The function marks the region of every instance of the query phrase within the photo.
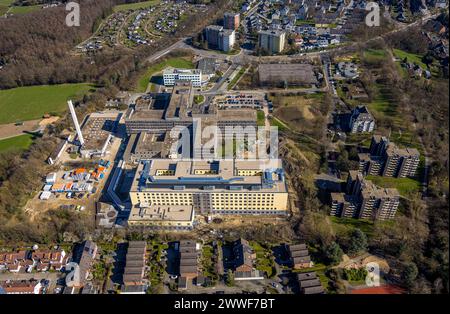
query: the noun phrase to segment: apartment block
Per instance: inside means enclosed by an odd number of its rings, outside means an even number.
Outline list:
[[[236,30],[239,28],[240,22],[240,15],[239,13],[227,12],[224,15],[224,27],[225,29]]]
[[[358,133],[373,132],[375,125],[375,120],[374,118],[366,106],[358,106],[353,110],[351,115],[350,120],[349,126],[351,133]]]
[[[205,28],[205,36],[208,43],[209,48],[221,50],[226,52],[231,51],[236,41],[236,33],[234,29],[224,29],[224,27],[217,25],[211,25]]]
[[[258,34],[258,47],[265,50],[270,53],[273,54],[279,53],[283,51],[285,47],[286,41],[286,33],[281,31],[271,30],[273,31],[260,31]]]
[[[410,177],[414,176],[417,170],[419,164],[420,154],[417,149],[411,148],[400,148],[391,142],[384,153],[385,163],[383,172],[383,176],[404,178],[405,177]]]
[[[415,176],[420,160],[420,154],[418,150],[414,148],[399,148],[395,143],[391,143],[386,137],[377,136],[373,136],[369,150],[369,153],[362,153],[358,154],[359,162],[359,171],[365,175],[378,175],[401,178]]]
[[[346,193],[331,193],[331,208],[330,215],[340,217],[368,219],[376,219],[385,220],[394,218],[399,205],[400,196],[397,189],[383,188],[378,187],[370,181],[364,179],[363,175],[357,171],[350,171],[347,181],[346,188]]]

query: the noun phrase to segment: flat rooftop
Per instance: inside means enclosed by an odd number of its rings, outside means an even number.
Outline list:
[[[138,222],[142,221],[149,222],[162,222],[167,221],[188,222],[193,221],[194,213],[193,206],[167,206],[155,205],[139,204],[142,206],[134,206],[132,209],[129,217],[129,221],[134,222]]]
[[[101,112],[93,113],[88,116],[83,123],[82,127],[82,131],[83,137],[85,141],[83,148],[88,150],[93,149],[101,149],[106,141],[108,140],[109,135],[115,132],[116,127],[121,115],[120,112],[113,111],[111,112]]]
[[[210,161],[157,159],[153,159],[148,161],[144,161],[139,164],[131,188],[131,192],[136,192],[149,190],[161,192],[186,191],[198,192],[231,191],[240,192],[244,191],[263,192],[270,192],[283,193],[287,191],[284,173],[282,166],[281,160],[226,160]]]

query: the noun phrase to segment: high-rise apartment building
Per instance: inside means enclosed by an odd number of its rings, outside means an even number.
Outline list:
[[[286,43],[286,33],[282,31],[273,30],[269,31],[260,31],[258,34],[258,47],[265,50],[270,53],[273,54],[279,53],[283,51]]]
[[[238,13],[228,12],[224,14],[224,27],[225,29],[236,30],[239,28],[240,22],[240,14]]]
[[[373,136],[370,147],[370,153],[362,153],[358,154],[359,160],[359,171],[365,175],[380,175],[390,177],[396,177],[400,178],[407,177],[411,177],[415,176],[420,160],[420,152],[414,148],[399,148],[395,143],[391,143],[386,137],[377,136]]]
[[[364,219],[376,219],[385,220],[394,218],[399,205],[399,194],[396,189],[382,188],[378,187],[370,181],[364,179],[361,173],[357,171],[350,171],[347,181],[346,189],[346,193],[331,193],[331,208],[330,215],[341,217],[357,218]]]
[[[215,49],[221,50],[227,52],[232,50],[235,44],[236,40],[236,32],[232,29],[225,29],[221,26],[216,25],[212,25],[205,28],[205,36],[208,43],[208,47]]]

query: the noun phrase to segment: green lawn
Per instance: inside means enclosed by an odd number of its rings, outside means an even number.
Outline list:
[[[418,65],[423,69],[427,69],[427,68],[426,64],[422,62],[422,57],[424,56],[417,54],[409,53],[405,51],[398,49],[393,49],[393,53],[395,57],[401,60],[402,60],[405,58],[407,58],[409,62],[410,62],[414,63]]]
[[[265,126],[265,115],[264,111],[260,110],[258,110],[257,113],[257,125],[260,126]]]
[[[0,0],[0,16],[4,14],[8,11],[9,7],[14,1],[15,0]]]
[[[159,0],[152,0],[150,1],[146,1],[134,3],[118,5],[114,7],[114,12],[116,12],[128,10],[135,10],[143,8],[146,8],[150,6],[158,4],[161,1]]]
[[[268,247],[267,249],[261,246],[258,242],[254,241],[250,242],[250,244],[256,255],[256,269],[260,271],[265,273],[265,274],[268,278],[272,278],[276,273],[276,272],[275,266],[271,251]]]
[[[371,181],[378,186],[386,188],[396,188],[402,196],[407,197],[419,192],[420,190],[421,183],[415,179],[409,178],[396,178],[376,176],[367,176],[367,179]]]
[[[330,217],[334,231],[338,234],[345,234],[357,228],[367,234],[367,236],[371,236],[373,234],[374,226],[373,222],[368,220],[361,219],[347,218],[334,217]]]
[[[204,102],[205,101],[205,97],[202,95],[195,95],[194,98],[194,103],[196,104],[200,104]]]
[[[6,90],[0,90],[0,120],[0,124],[13,123],[20,121],[39,119],[46,113],[56,114],[64,112],[67,106],[66,100],[80,98],[94,88],[93,84],[81,83],[78,84],[45,85],[39,86],[22,87]]]
[[[26,134],[18,136],[2,140],[0,140],[0,153],[4,152],[17,151],[27,150],[32,143],[33,141],[33,135],[27,134]]]
[[[368,49],[364,52],[364,56],[370,58],[376,58],[383,59],[387,57],[386,51],[379,49]]]
[[[9,12],[9,13],[16,14],[25,14],[33,12],[41,9],[42,7],[42,5],[34,5],[30,6],[13,6]]]
[[[246,67],[242,67],[240,71],[236,74],[232,81],[228,84],[227,89],[230,90],[234,87],[234,86],[239,80],[246,71]]]
[[[277,118],[272,116],[270,120],[271,126],[275,126],[279,128],[277,129],[280,131],[288,130],[289,128],[286,124]]]
[[[180,57],[176,58],[171,58],[150,66],[142,77],[138,81],[136,88],[136,92],[140,92],[142,93],[146,91],[147,87],[152,76],[153,76],[159,72],[163,71],[166,67],[170,67],[187,69],[194,68],[194,64],[189,60],[185,58]]]

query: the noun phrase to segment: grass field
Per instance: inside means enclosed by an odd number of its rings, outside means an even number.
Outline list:
[[[23,87],[6,90],[0,90],[0,120],[0,124],[13,123],[20,121],[39,119],[46,113],[52,114],[56,114],[64,112],[67,106],[66,101],[71,98],[74,99],[79,98],[90,91],[95,86],[85,83],[78,84],[45,85],[39,86]]]
[[[271,126],[275,126],[278,127],[278,130],[281,131],[289,130],[289,128],[285,123],[281,121],[277,118],[272,116],[270,120],[270,122]]]
[[[387,56],[386,51],[379,49],[367,49],[364,53],[364,57],[368,59],[378,60],[382,60],[386,58]]]
[[[15,1],[13,0],[0,0],[0,16],[4,14],[8,11],[10,4],[11,4]]]
[[[367,176],[367,180],[371,181],[378,186],[386,188],[396,188],[403,197],[409,197],[419,192],[420,191],[421,183],[415,179],[409,178],[396,178],[376,176]]]
[[[257,113],[257,125],[260,126],[265,126],[265,115],[264,111],[260,110],[258,110]]]
[[[422,56],[418,54],[409,53],[405,51],[398,49],[393,49],[393,53],[395,57],[401,60],[402,60],[406,57],[408,61],[416,64],[425,69],[427,68],[426,64],[422,62]]]
[[[166,67],[183,68],[185,69],[194,68],[194,64],[190,60],[186,58],[179,57],[177,58],[171,58],[161,62],[153,65],[149,67],[145,73],[138,81],[136,88],[136,92],[145,92],[152,76],[153,76],[159,72],[163,71]]]
[[[25,14],[29,13],[42,9],[42,5],[33,5],[31,6],[13,6],[9,12],[9,13],[16,14]]]
[[[352,230],[358,228],[369,236],[373,235],[374,225],[371,221],[367,220],[350,218],[330,217],[334,231],[338,234],[343,234],[347,233]]]
[[[118,5],[114,7],[114,12],[124,11],[129,10],[135,10],[143,8],[146,8],[150,6],[158,4],[161,1],[159,0],[152,0],[150,1],[146,1],[134,3]]]
[[[0,153],[14,151],[20,151],[25,150],[32,144],[33,140],[33,135],[27,134],[26,134],[18,136],[2,140],[0,140]]]

